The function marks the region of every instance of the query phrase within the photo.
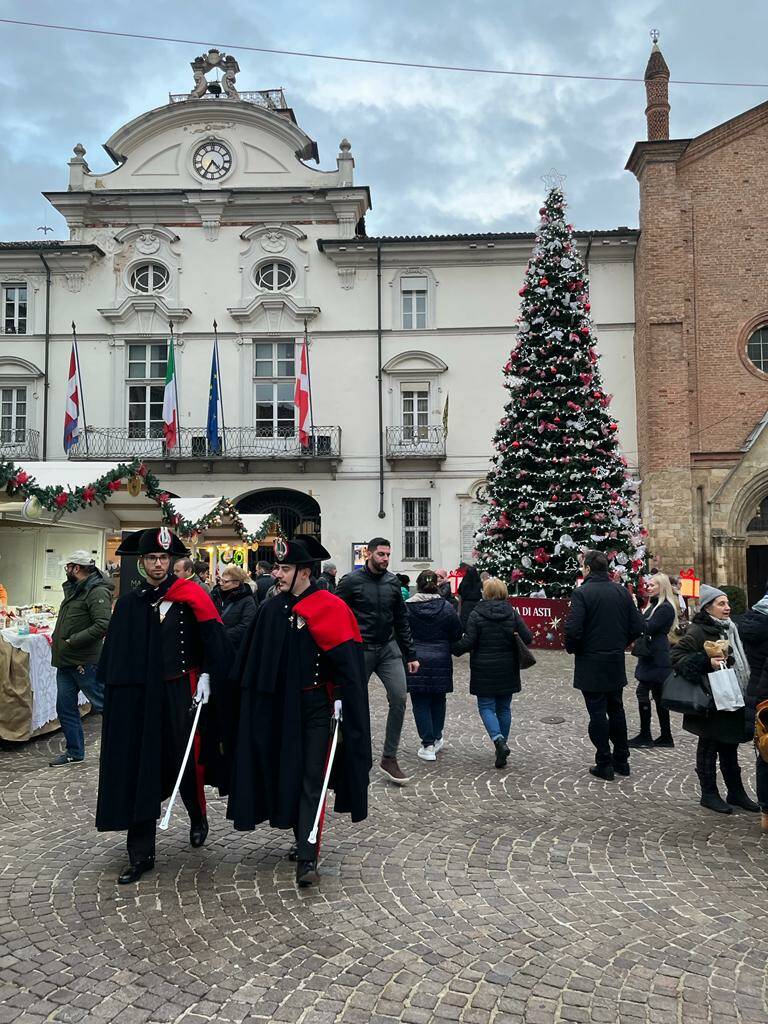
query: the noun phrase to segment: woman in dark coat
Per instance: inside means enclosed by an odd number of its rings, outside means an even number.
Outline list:
[[[250,625],[256,614],[257,608],[253,593],[246,583],[247,572],[238,566],[233,565],[225,567],[221,575],[220,582],[212,595],[215,602],[221,607],[221,615],[228,640],[237,654]]]
[[[768,699],[768,593],[739,618],[738,629],[750,667],[749,681],[745,698],[747,722],[747,732],[753,732],[756,706]],[[756,751],[756,778],[755,787],[762,814],[761,824],[763,832],[768,832],[768,764]]]
[[[645,623],[645,635],[648,639],[649,653],[638,657],[635,678],[639,681],[636,690],[640,720],[640,733],[628,741],[629,747],[675,747],[670,724],[670,712],[661,704],[661,693],[663,684],[672,671],[669,635],[677,626],[677,601],[669,579],[665,574],[657,572],[646,580],[646,591],[649,601],[642,613]],[[652,739],[651,726],[652,714],[651,695],[655,704],[661,732],[656,740]]]
[[[458,587],[459,607],[459,615],[463,629],[466,631],[469,618],[472,612],[482,599],[482,585],[478,571],[474,566],[467,566],[465,574]]]
[[[406,601],[406,605],[419,668],[416,673],[407,675],[407,684],[411,699],[414,718],[421,742],[417,755],[423,760],[435,761],[437,752],[443,747],[443,732],[446,710],[446,694],[453,691],[453,665],[451,649],[463,634],[458,614],[440,594],[437,574],[431,570],[425,570],[416,578],[417,593]]]
[[[520,669],[516,633],[527,644],[531,642],[532,635],[518,613],[508,602],[508,589],[501,580],[491,578],[483,585],[483,599],[470,614],[464,634],[453,650],[458,655],[470,651],[470,693],[476,696],[481,719],[496,749],[495,767],[505,767],[510,751],[507,743],[511,726],[511,696],[521,690]]]
[[[722,813],[732,813],[732,805],[756,812],[760,810],[759,805],[751,800],[743,786],[738,759],[738,744],[752,738],[747,731],[744,707],[733,711],[713,710],[704,715],[683,715],[683,728],[698,737],[696,768],[701,788],[701,806]],[[746,689],[749,677],[749,667],[736,626],[730,619],[730,608],[726,594],[717,588],[702,584],[700,590],[699,609],[684,635],[672,650],[671,657],[674,670],[690,681],[706,686],[706,674],[723,667],[723,659],[709,656],[704,649],[705,641],[727,640],[731,649],[726,664],[733,667],[742,686]],[[716,773],[718,755],[721,771],[727,787],[726,800],[722,800],[718,791]]]

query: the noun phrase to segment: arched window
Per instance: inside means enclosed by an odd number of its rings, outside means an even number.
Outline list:
[[[747,527],[747,532],[768,532],[768,496],[761,501],[757,509],[756,514],[749,523]]]
[[[768,373],[768,325],[763,325],[755,330],[750,336],[747,345],[747,357],[761,372]]]
[[[281,291],[289,289],[296,281],[296,273],[294,267],[286,261],[269,261],[257,267],[254,274],[254,282],[258,288],[268,291]]]
[[[161,291],[169,283],[169,270],[160,263],[148,262],[136,266],[131,272],[130,279],[131,287],[136,291],[147,294]]]

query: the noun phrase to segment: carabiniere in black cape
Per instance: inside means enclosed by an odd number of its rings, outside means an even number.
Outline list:
[[[302,691],[309,686],[331,683],[334,697],[342,700],[341,734],[329,787],[335,790],[334,811],[349,814],[355,823],[367,817],[367,790],[372,762],[368,698],[359,628],[350,610],[339,598],[312,585],[298,597],[282,593],[263,603],[243,645],[237,674],[242,683],[240,720],[227,816],[238,830],[251,830],[263,820],[282,830],[296,826],[302,777],[301,716]]]
[[[97,673],[105,683],[105,700],[96,823],[98,831],[123,831],[138,822],[154,820],[160,816],[161,803],[171,792],[164,792],[161,780],[162,728],[163,647],[161,641],[161,624],[155,605],[178,580],[170,575],[156,589],[146,582],[117,601]],[[232,653],[219,617],[197,622],[190,611],[186,617],[187,641],[196,669],[210,673],[212,695],[200,718],[201,762],[205,769],[205,783],[226,792],[230,767],[223,760],[220,715]],[[193,583],[192,598],[203,592]]]

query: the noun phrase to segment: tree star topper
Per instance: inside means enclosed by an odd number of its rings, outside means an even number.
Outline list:
[[[547,190],[558,189],[562,191],[563,186],[566,180],[566,176],[561,174],[556,168],[552,167],[546,174],[542,175],[541,179],[544,183]]]

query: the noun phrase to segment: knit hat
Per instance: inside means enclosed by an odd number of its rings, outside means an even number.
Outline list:
[[[727,596],[724,591],[713,586],[701,584],[699,596],[699,608],[703,609],[708,605],[720,597]]]

